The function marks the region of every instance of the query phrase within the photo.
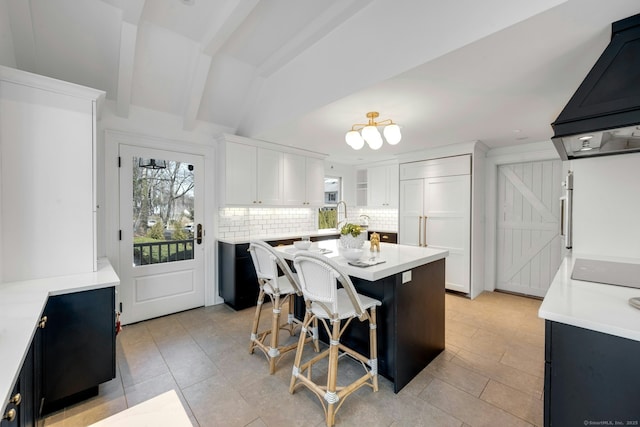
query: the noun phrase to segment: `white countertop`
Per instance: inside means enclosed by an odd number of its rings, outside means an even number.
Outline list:
[[[192,427],[192,425],[181,402],[175,390],[171,390],[160,395],[138,404],[91,425],[88,427]]]
[[[98,260],[98,270],[94,272],[74,275],[14,282],[0,283],[0,367],[0,397],[4,403],[0,405],[0,411],[4,408],[20,370],[49,296],[59,295],[76,292],[115,286],[119,285],[119,279],[108,260],[104,258]]]
[[[628,300],[633,297],[640,297],[640,289],[596,283],[571,279],[572,270],[576,259],[580,258],[629,263],[640,264],[640,259],[632,259],[607,257],[590,255],[571,254],[564,259],[549,288],[539,311],[539,317],[549,320],[592,330],[634,340],[640,341],[640,310],[629,305]]]
[[[314,251],[321,249],[326,249],[332,252],[325,255],[330,258],[343,268],[345,273],[351,276],[370,281],[375,281],[435,261],[448,257],[448,251],[421,247],[386,243],[380,243],[380,253],[369,251],[369,241],[364,242],[362,260],[373,256],[386,262],[363,268],[349,265],[347,260],[338,253],[338,238],[324,241],[314,242],[309,250]],[[284,258],[292,260],[295,253],[299,251],[292,245],[278,247],[275,249],[282,253]]]

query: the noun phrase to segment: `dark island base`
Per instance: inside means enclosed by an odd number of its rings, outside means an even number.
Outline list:
[[[373,282],[351,277],[358,292],[382,301],[382,306],[377,308],[378,366],[378,373],[394,383],[394,392],[397,393],[431,362],[445,347],[445,260],[443,259],[411,269],[412,281],[402,284],[402,272]],[[360,322],[356,320],[352,321],[344,335],[342,342],[346,345],[365,355],[369,354],[369,326],[367,322]],[[297,297],[295,307],[296,316],[301,319],[304,315],[304,301]],[[320,337],[323,342],[328,342],[324,328],[320,327]]]

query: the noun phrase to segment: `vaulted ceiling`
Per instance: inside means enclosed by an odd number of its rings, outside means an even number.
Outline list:
[[[412,151],[449,144],[479,140],[492,147],[548,140],[552,134],[550,126],[608,42],[612,22],[640,12],[638,0],[486,0],[430,1],[401,0],[0,0],[0,64],[104,90],[114,113],[127,119],[132,108],[141,108],[179,116],[183,129],[196,130],[203,125],[222,131],[326,153],[334,160],[350,163],[369,162]],[[390,118],[402,126],[403,138],[399,145],[355,151],[344,143],[344,133],[355,123],[365,122],[367,111],[380,111],[380,119]]]

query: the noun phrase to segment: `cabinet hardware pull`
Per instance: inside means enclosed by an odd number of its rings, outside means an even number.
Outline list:
[[[38,326],[40,327],[38,328],[44,329],[48,320],[47,316],[43,316],[40,321]]]
[[[427,244],[426,237],[427,219],[429,217],[425,216],[424,217],[423,237],[424,245],[426,247],[428,246]]]
[[[419,216],[418,219],[419,226],[418,235],[419,239],[418,246],[422,246],[422,216]]]
[[[9,401],[11,403],[17,406],[21,403],[21,395],[20,393],[16,393]]]
[[[5,419],[9,422],[13,422],[16,418],[16,410],[12,408],[6,412],[3,418],[4,421]]]
[[[389,238],[388,235],[384,235],[383,234],[382,239],[388,239]]]

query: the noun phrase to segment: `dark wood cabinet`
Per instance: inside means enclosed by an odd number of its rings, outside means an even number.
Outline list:
[[[50,297],[43,312],[47,319],[46,326],[41,330],[43,351],[42,360],[42,413],[46,414],[98,394],[98,385],[115,377],[115,288],[105,288]]]
[[[545,326],[545,372],[544,395],[544,427],[556,427],[594,425],[637,425],[640,421],[640,370],[637,365],[640,358],[640,342],[590,330],[547,320]]]
[[[397,244],[398,240],[398,234],[394,232],[382,232],[374,230],[368,230],[368,236],[375,232],[379,234],[380,236],[380,242],[387,243],[392,243]]]

